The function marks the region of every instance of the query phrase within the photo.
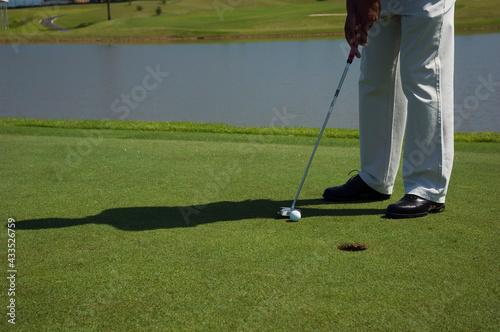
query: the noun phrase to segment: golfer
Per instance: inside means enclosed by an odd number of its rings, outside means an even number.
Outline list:
[[[405,193],[403,198],[387,207],[386,214],[387,218],[404,218],[421,217],[433,212],[444,212],[446,194],[448,189],[454,156],[453,137],[454,12],[454,0],[347,0],[347,17],[345,25],[345,36],[350,45],[363,45],[359,91],[360,172],[342,186],[327,188],[322,196],[330,201],[388,200],[392,193],[404,145],[402,171]]]

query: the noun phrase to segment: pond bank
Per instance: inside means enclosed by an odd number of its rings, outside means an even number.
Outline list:
[[[68,43],[81,44],[104,43],[116,44],[129,43],[159,43],[166,42],[189,41],[217,40],[234,41],[244,40],[287,39],[313,37],[314,38],[330,37],[343,38],[344,32],[332,32],[330,33],[308,33],[286,34],[247,35],[212,36],[169,37],[139,38],[135,37],[127,38],[43,38],[34,38],[15,35],[11,39],[0,40],[0,44],[8,44],[17,43],[21,44],[52,43]],[[473,27],[469,28],[455,28],[455,32],[471,32],[475,31],[482,32],[500,32],[500,27]],[[61,28],[61,31],[68,31]]]

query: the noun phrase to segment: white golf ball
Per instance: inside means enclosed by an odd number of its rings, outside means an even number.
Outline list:
[[[301,213],[299,211],[295,210],[290,213],[290,219],[293,221],[299,221],[301,218]]]

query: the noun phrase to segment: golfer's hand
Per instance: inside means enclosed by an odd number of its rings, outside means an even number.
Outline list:
[[[347,16],[345,24],[345,36],[348,43],[352,46],[361,45],[366,46],[368,42],[368,38],[369,30],[380,15],[380,0],[347,0]],[[359,51],[356,52],[356,57],[360,57]]]

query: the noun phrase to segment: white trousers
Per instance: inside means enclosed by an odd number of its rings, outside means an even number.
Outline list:
[[[370,187],[384,194],[391,194],[400,163],[404,137],[403,170],[403,180],[406,194],[414,194],[434,202],[443,203],[447,192],[454,157],[453,134],[454,26],[454,0],[381,0],[382,9],[381,16],[371,30],[368,44],[363,50],[361,61],[361,75],[359,85],[359,118],[361,167],[360,176]]]

